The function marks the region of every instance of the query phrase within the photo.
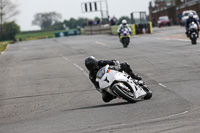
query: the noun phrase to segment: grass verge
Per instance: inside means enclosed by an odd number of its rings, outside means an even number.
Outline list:
[[[10,42],[0,42],[0,53],[4,51],[5,51],[6,48],[9,43]]]
[[[60,31],[56,31],[42,32],[37,32],[33,33],[35,32],[30,32],[29,34],[29,32],[17,34],[16,37],[16,39],[24,41],[25,40],[30,39],[30,38],[34,40],[35,39],[49,38],[53,38],[55,36],[55,32],[63,32],[66,30],[62,30]]]

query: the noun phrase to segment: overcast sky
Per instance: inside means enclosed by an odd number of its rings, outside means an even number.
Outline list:
[[[88,2],[99,1],[101,0],[12,0],[17,3],[20,14],[16,17],[16,21],[18,25],[20,25],[22,31],[32,30],[36,30],[41,29],[37,26],[33,26],[32,23],[35,14],[38,13],[50,12],[54,11],[61,14],[62,16],[62,20],[69,19],[72,17],[75,18],[84,17],[88,18],[101,17],[101,16],[100,12],[88,13],[82,13],[81,7],[81,3]],[[148,15],[149,11],[148,10],[149,1],[151,0],[107,0],[108,4],[109,14],[111,16],[115,15],[118,18],[122,16],[130,16],[130,13],[136,11],[146,11]]]

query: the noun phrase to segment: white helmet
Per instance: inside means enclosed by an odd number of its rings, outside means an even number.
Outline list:
[[[126,25],[127,24],[127,20],[123,19],[122,22],[123,25]]]
[[[193,13],[190,13],[188,14],[189,18],[193,18],[194,13],[193,15]]]

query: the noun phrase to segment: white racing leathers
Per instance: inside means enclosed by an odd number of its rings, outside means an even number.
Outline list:
[[[131,32],[131,29],[128,25],[127,23],[126,25],[120,24],[118,28],[117,33],[121,33],[121,30],[125,28],[126,28],[130,31],[128,32]]]

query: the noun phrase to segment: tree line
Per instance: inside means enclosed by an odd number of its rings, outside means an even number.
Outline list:
[[[62,23],[61,18],[62,18],[61,14],[54,12],[51,12],[47,13],[39,13],[35,14],[34,19],[32,22],[33,25],[36,25],[40,27],[40,29],[45,31],[52,30],[58,30],[73,29],[79,27],[85,27],[83,26],[90,24],[91,26],[91,23],[97,24],[99,23],[94,23],[100,21],[104,24],[107,23],[108,23],[108,18],[101,19],[98,17],[93,18],[95,19],[82,18],[74,19],[76,18],[71,18],[68,20],[64,20]],[[130,18],[126,16],[125,16],[118,18],[116,24],[120,24],[122,20],[122,19],[126,19],[129,23],[130,22]]]
[[[94,22],[99,22],[93,24],[97,24],[100,22],[104,24],[107,23],[108,19],[109,18],[102,19],[102,21],[99,17],[95,17],[94,19],[85,18],[81,18],[75,19],[76,18],[71,18],[68,20],[61,21],[62,17],[63,16],[59,13],[55,12],[49,12],[45,13],[39,13],[35,14],[32,23],[32,25],[36,25],[40,27],[41,31],[46,31],[63,30],[79,28],[83,27],[86,25],[90,24]],[[15,41],[15,38],[16,34],[20,33],[20,26],[15,23],[14,19],[17,14],[19,14],[19,12],[17,9],[17,5],[9,0],[0,0],[0,41],[11,40]],[[126,16],[125,16],[118,19],[117,20],[116,24],[120,24],[122,19],[126,19],[129,23],[130,22],[130,18]]]

